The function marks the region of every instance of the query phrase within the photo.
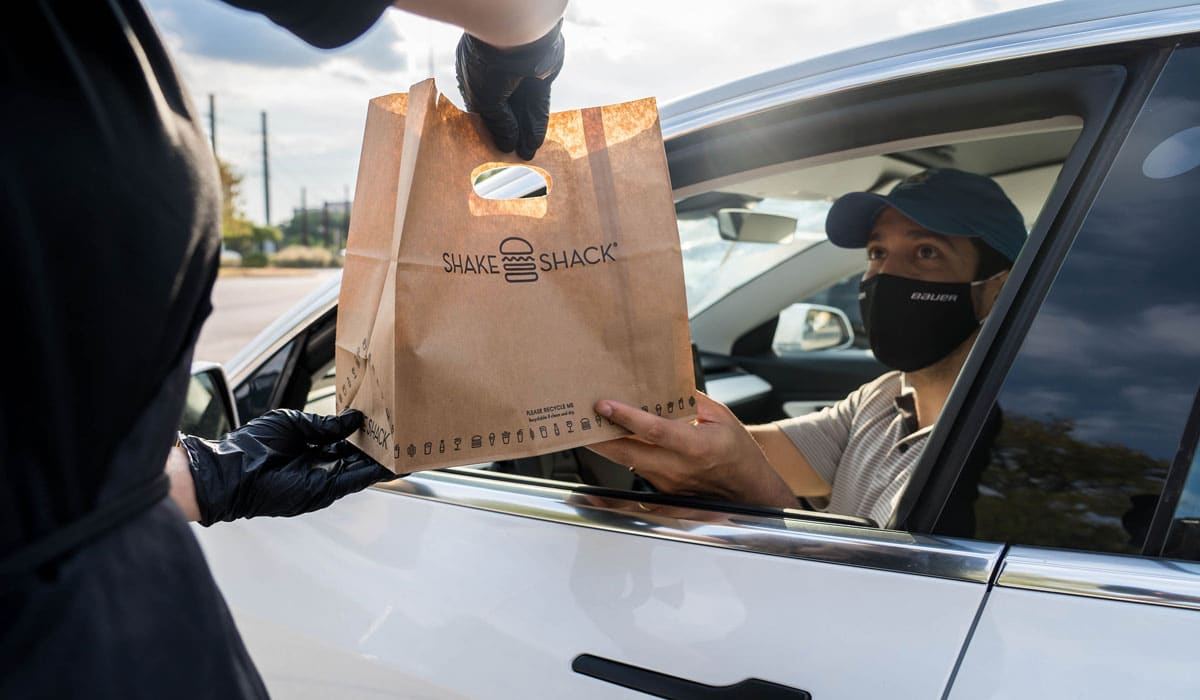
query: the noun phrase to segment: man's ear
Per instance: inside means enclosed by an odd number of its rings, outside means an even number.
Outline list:
[[[1009,276],[1009,270],[1003,270],[985,281],[977,287],[977,292],[974,299],[975,305],[976,317],[981,320],[988,316],[1003,287]]]
[[[998,273],[993,278],[990,285],[987,286],[992,295],[991,302],[994,303],[1007,280],[1011,270],[1005,269]]]

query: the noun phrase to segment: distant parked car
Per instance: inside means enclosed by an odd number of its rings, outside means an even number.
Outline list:
[[[222,247],[220,253],[220,265],[236,267],[242,265],[243,257],[239,252],[223,247]]]
[[[1200,686],[1192,644],[1200,635],[1200,471],[1193,466],[1200,424],[1200,275],[1196,274],[1196,226],[1200,213],[1200,6],[1182,2],[1127,0],[1053,3],[839,53],[755,76],[662,108],[685,263],[692,332],[706,389],[749,422],[817,411],[884,370],[858,341],[854,295],[865,256],[830,245],[821,224],[832,199],[851,190],[880,190],[925,167],[952,166],[993,176],[1023,211],[1031,235],[929,439],[917,472],[888,523],[810,510],[774,510],[654,493],[628,471],[581,450],[414,475],[374,488],[310,516],[222,525],[199,531],[206,553],[255,660],[275,697],[455,697],[510,698],[694,697],[719,685],[733,698],[1197,698]],[[228,423],[283,406],[332,413],[337,280],[286,315],[229,363]],[[991,414],[1003,420],[982,472],[965,468]],[[214,418],[199,399],[193,414]],[[800,318],[779,318],[800,303]]]

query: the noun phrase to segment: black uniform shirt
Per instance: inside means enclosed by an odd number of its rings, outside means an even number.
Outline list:
[[[180,418],[195,339],[206,316],[219,253],[219,187],[206,137],[147,15],[135,0],[16,0],[0,12],[0,299],[0,495],[0,561],[99,511],[160,476]],[[0,579],[0,697],[246,697],[266,695],[194,539],[173,502],[163,500],[35,568]],[[384,10],[384,0],[345,2],[307,0],[243,1],[230,3],[260,11],[316,46],[338,46],[365,32]]]

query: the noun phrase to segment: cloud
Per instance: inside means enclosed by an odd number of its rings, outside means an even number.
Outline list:
[[[178,49],[191,56],[217,59],[233,63],[268,66],[314,66],[336,56],[350,59],[379,70],[407,70],[407,55],[403,48],[403,39],[393,21],[380,21],[368,32],[347,46],[329,51],[322,51],[314,48],[261,15],[214,2],[191,2],[183,0],[147,0],[147,7],[164,33],[174,38]]]
[[[1113,441],[1115,437],[1123,437],[1122,429],[1127,427],[1122,420],[1123,416],[1103,413],[1092,413],[1076,419],[1073,429],[1072,434],[1076,439],[1087,442],[1102,443],[1109,441]],[[1116,440],[1121,443],[1125,440]]]
[[[1180,387],[1169,377],[1147,377],[1143,383],[1130,385],[1122,388],[1120,394],[1133,410],[1132,413],[1140,417],[1140,422],[1156,426],[1170,424],[1178,425],[1181,429],[1189,414],[1194,400],[1196,387]]]
[[[1200,305],[1191,303],[1154,306],[1143,312],[1141,319],[1148,345],[1156,352],[1195,357],[1200,356],[1200,336],[1195,332],[1200,326]]]
[[[1015,389],[1007,390],[1001,400],[1001,409],[1036,418],[1052,418],[1067,415],[1069,410],[1072,406],[1072,397],[1063,392],[1041,387],[1031,387],[1027,389]]]
[[[1082,347],[1092,346],[1103,331],[1071,312],[1048,302],[1043,307],[1030,333],[1030,338],[1023,350],[1027,354],[1033,357],[1047,359],[1069,357]]]
[[[1078,313],[1078,309],[1066,309],[1052,302],[1046,302],[1028,332],[1021,353],[1032,360],[1094,371],[1097,364],[1092,354],[1099,348],[1110,347],[1112,332],[1101,324],[1083,317]]]
[[[1098,281],[1095,297],[1098,303],[1091,306],[1079,306],[1067,309],[1052,301],[1044,305],[1027,336],[1022,352],[1025,357],[1064,368],[1079,370],[1094,378],[1112,377],[1104,374],[1105,369],[1120,365],[1135,366],[1161,357],[1194,358],[1200,356],[1200,339],[1194,331],[1200,327],[1200,305],[1191,302],[1157,305],[1144,310],[1126,309],[1099,303],[1111,286],[1105,282],[1107,278]],[[1101,269],[1113,270],[1111,264]]]

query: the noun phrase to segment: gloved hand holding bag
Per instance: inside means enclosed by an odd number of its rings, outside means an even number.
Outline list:
[[[215,522],[262,516],[292,516],[321,509],[344,496],[396,475],[379,465],[345,440],[360,427],[363,417],[360,411],[348,410],[337,416],[320,416],[289,409],[277,409],[251,421],[216,441],[182,435],[180,441],[188,456],[201,523],[206,526]]]

